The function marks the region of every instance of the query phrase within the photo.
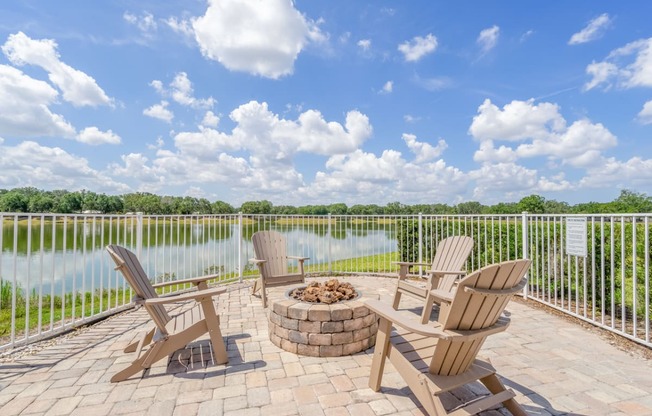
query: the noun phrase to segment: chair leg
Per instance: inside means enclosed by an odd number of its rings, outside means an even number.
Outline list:
[[[427,324],[429,321],[430,315],[431,315],[434,303],[434,298],[429,294],[426,295],[426,300],[422,314],[421,321],[422,324]]]
[[[156,328],[152,328],[152,329],[145,333],[139,340],[134,342],[130,344],[123,350],[125,353],[129,353],[137,351],[137,349],[141,348],[145,345],[147,345],[151,342]]]
[[[372,360],[371,370],[369,380],[369,387],[375,391],[379,391],[380,389],[384,368],[390,346],[390,339],[392,326],[390,321],[384,318],[380,318],[375,347],[374,348],[374,354]]]
[[[499,379],[495,373],[481,379],[480,380],[487,388],[491,393],[496,394],[506,390],[505,386],[503,384]],[[527,416],[527,414],[519,404],[512,398],[502,403],[510,412],[513,416]]]
[[[212,298],[204,298],[201,302],[202,309],[206,320],[206,324],[209,335],[215,356],[216,362],[218,364],[224,364],[228,362],[228,357],[223,337],[221,332],[219,318],[216,313]]]
[[[251,292],[252,295],[256,294],[261,288],[261,278],[259,278],[255,280],[252,287]]]

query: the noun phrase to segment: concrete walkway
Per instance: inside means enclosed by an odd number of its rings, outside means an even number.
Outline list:
[[[230,360],[227,365],[215,365],[206,351],[207,341],[194,342],[188,349],[177,352],[169,362],[161,361],[143,375],[117,384],[109,382],[110,377],[132,360],[133,354],[125,354],[121,350],[150,323],[143,309],[116,316],[28,356],[0,365],[0,415],[111,415],[124,414],[145,415],[356,415],[421,415],[423,411],[390,363],[385,370],[381,392],[376,393],[367,387],[373,349],[351,356],[328,358],[298,356],[278,348],[269,341],[267,319],[259,298],[249,295],[248,283],[228,285],[228,292],[217,299]],[[507,309],[513,323],[507,331],[489,338],[480,354],[481,358],[489,358],[507,385],[517,392],[517,400],[532,415],[652,415],[652,366],[650,362],[617,349],[596,333],[523,303],[511,302]],[[381,300],[390,301],[393,279],[374,277],[346,277],[347,281],[378,294]],[[451,407],[462,397],[483,392],[480,386],[456,390],[449,398]],[[405,296],[401,308],[417,310],[417,302]],[[483,413],[487,415],[508,414],[503,408]]]

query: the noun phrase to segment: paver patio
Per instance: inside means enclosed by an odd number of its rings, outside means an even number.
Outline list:
[[[143,310],[131,311],[111,318],[44,348],[35,354],[0,363],[0,415],[111,415],[115,414],[198,415],[421,415],[423,411],[391,364],[386,368],[381,391],[377,393],[367,387],[373,348],[351,356],[328,358],[299,356],[278,348],[269,340],[266,313],[259,298],[250,295],[249,282],[228,285],[228,292],[218,298],[218,310],[230,360],[226,366],[212,363],[207,341],[194,342],[188,349],[177,352],[168,363],[161,361],[143,375],[118,383],[109,383],[110,376],[130,362],[133,354],[125,354],[121,350],[151,323]],[[480,354],[481,358],[490,359],[505,383],[517,393],[516,399],[532,415],[652,415],[652,366],[650,361],[618,349],[597,333],[521,302],[511,302],[507,308],[513,322],[506,332],[489,337]],[[395,279],[365,276],[344,278],[365,292],[372,291],[384,301],[390,302]],[[483,393],[482,386],[455,390],[459,398]],[[407,298],[400,304],[405,313],[418,312],[418,302]],[[482,413],[486,415],[508,414],[503,408]],[[450,406],[456,405],[457,397],[450,394]],[[270,296],[281,296],[279,289]]]

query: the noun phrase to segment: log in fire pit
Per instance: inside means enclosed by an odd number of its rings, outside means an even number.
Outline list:
[[[349,283],[341,283],[336,279],[331,279],[322,284],[316,281],[309,283],[306,287],[302,287],[291,290],[289,294],[290,297],[304,302],[330,304],[340,301],[355,299],[358,295],[353,286]]]
[[[359,292],[350,283],[342,283],[335,279],[330,279],[323,284],[312,282],[306,286],[293,289],[287,292],[285,298],[270,299],[269,312],[269,339],[277,346],[285,350],[296,354],[321,357],[329,357],[353,354],[374,346],[378,325],[376,315],[367,308]]]

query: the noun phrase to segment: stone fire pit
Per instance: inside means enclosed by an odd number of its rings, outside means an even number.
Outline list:
[[[374,346],[378,327],[377,318],[362,302],[366,299],[358,295],[355,300],[341,301],[328,304],[302,301],[290,298],[290,293],[300,288],[300,292],[305,293],[309,287],[315,287],[313,282],[307,287],[294,288],[287,292],[287,296],[270,298],[269,311],[269,332],[270,340],[277,346],[289,352],[307,356],[330,357],[354,354]],[[329,300],[333,298],[332,294],[326,296]]]

